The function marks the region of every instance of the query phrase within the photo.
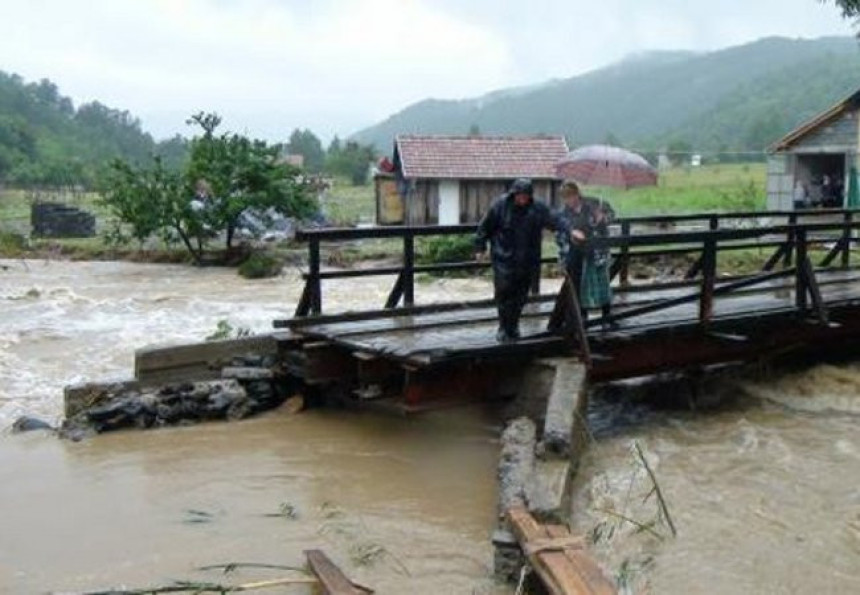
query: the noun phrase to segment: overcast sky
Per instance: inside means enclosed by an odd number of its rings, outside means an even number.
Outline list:
[[[842,20],[836,7],[813,0],[527,0],[169,0],[0,0],[0,70],[17,73],[29,81],[49,78],[77,104],[93,100],[134,113],[156,138],[192,132],[184,123],[189,114],[201,110],[221,113],[225,128],[274,141],[285,140],[294,127],[309,128],[326,142],[335,134],[344,136],[373,124],[416,101],[430,97],[452,99],[477,96],[496,89],[573,76],[616,61],[631,53],[657,49],[713,50],[773,35],[810,38],[828,35],[853,35],[850,23]]]

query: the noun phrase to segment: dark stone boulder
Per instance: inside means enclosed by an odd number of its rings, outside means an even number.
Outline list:
[[[20,433],[39,430],[55,430],[52,426],[43,420],[29,416],[21,416],[16,419],[11,428],[13,433]]]

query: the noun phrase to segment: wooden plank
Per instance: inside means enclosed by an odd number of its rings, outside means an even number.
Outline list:
[[[578,573],[588,585],[591,593],[603,595],[608,595],[618,593],[612,582],[607,578],[601,569],[591,557],[584,550],[578,549],[569,549],[564,552],[567,557],[576,568]],[[546,525],[547,534],[552,538],[561,538],[571,534],[566,526],[560,525]]]
[[[546,526],[539,524],[524,507],[512,507],[507,513],[512,529],[532,566],[551,595],[609,595],[617,592],[611,582],[605,578],[596,563],[590,560],[583,550],[582,539],[574,538],[567,529],[556,526],[550,531]]]
[[[328,595],[360,595],[364,592],[354,586],[352,583],[343,573],[326,555],[322,550],[305,550],[304,552],[311,570],[320,582],[324,593]]]

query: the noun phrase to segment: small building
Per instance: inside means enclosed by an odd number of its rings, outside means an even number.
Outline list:
[[[559,205],[558,188],[560,181],[555,174],[555,165],[568,154],[568,146],[563,136],[502,137],[494,136],[440,136],[400,135],[395,138],[390,171],[380,171],[375,176],[377,223],[415,225],[474,223],[479,220],[494,198],[505,192],[514,179],[525,176],[533,181],[536,197],[544,199],[552,206]]]
[[[806,206],[842,207],[851,169],[860,165],[858,158],[858,145],[860,141],[860,89],[850,96],[787,134],[769,147],[767,175],[767,209],[772,210],[788,210],[794,207],[796,189],[798,197],[807,196]]]

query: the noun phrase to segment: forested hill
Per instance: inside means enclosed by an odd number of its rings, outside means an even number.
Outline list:
[[[459,101],[427,100],[414,104],[376,125],[356,133],[352,138],[389,152],[395,134],[412,133],[464,134],[476,129],[483,134],[521,134],[542,133],[566,135],[572,146],[610,140],[643,149],[656,149],[680,142],[696,150],[761,150],[801,122],[860,88],[860,47],[856,38],[830,38],[811,40],[768,38],[748,44],[709,53],[671,52],[646,53],[583,75],[549,82],[531,89],[501,90],[479,98]]]
[[[97,102],[83,104],[76,108],[70,99],[61,95],[56,85],[45,79],[35,83],[28,83],[18,76],[0,71],[0,184],[61,186],[78,184],[91,185],[99,168],[116,156],[132,161],[144,160],[152,153],[161,153],[169,162],[181,159],[185,152],[184,141],[178,138],[158,145],[149,134],[142,131],[139,121],[127,112],[110,108]]]

